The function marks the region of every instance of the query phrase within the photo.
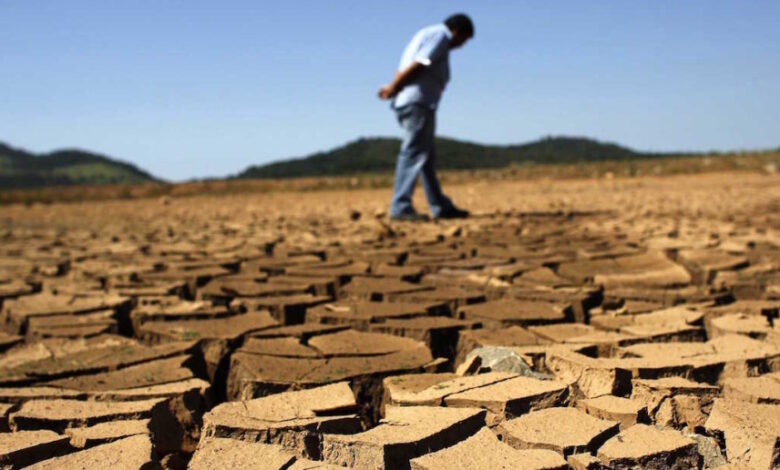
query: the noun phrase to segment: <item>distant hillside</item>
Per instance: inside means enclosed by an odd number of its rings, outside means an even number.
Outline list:
[[[51,186],[89,185],[137,183],[158,181],[153,176],[131,164],[115,160],[101,155],[79,150],[64,150],[38,155],[0,143],[0,189],[21,189]]]
[[[639,152],[611,143],[605,143],[586,138],[566,137],[550,137],[526,144],[502,146],[477,144],[446,138],[437,138],[437,167],[441,169],[462,169],[501,168],[512,164],[535,163],[571,163],[671,157],[677,155]],[[307,157],[277,162],[260,166],[252,166],[235,177],[239,178],[279,178],[342,175],[393,171],[400,143],[398,139],[386,138],[362,138],[330,151],[316,153]]]

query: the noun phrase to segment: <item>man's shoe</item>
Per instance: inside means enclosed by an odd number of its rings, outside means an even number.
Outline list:
[[[445,219],[464,219],[469,217],[471,212],[454,207],[451,209],[443,212],[435,218],[438,220]]]
[[[403,213],[395,215],[391,215],[390,218],[391,221],[417,222],[424,222],[429,220],[429,217],[427,215],[421,214],[414,212],[410,213]]]

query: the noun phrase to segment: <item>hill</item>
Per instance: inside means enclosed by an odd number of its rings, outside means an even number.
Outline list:
[[[115,160],[105,156],[80,150],[69,149],[38,155],[0,143],[0,189],[20,189],[55,186],[118,184],[131,184],[158,181],[155,177],[131,164]]]
[[[549,137],[525,144],[501,146],[495,145],[485,145],[446,138],[437,138],[437,168],[456,170],[470,169],[501,168],[513,164],[536,163],[550,163],[561,164],[671,157],[679,154],[668,154],[640,152],[614,144],[578,137]],[[279,178],[346,175],[353,174],[387,172],[393,171],[400,143],[399,139],[385,138],[362,138],[327,152],[319,152],[306,157],[276,162],[260,166],[251,166],[235,177],[239,178]]]

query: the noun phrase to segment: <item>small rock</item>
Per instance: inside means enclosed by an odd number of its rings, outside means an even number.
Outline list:
[[[477,356],[480,362],[476,373],[497,372],[507,372],[529,377],[540,379],[550,379],[550,376],[533,371],[530,365],[516,352],[510,348],[496,347],[484,347],[473,350],[466,358],[464,364],[472,363]],[[467,367],[459,370],[464,373],[471,370]],[[473,364],[469,367],[475,368]]]

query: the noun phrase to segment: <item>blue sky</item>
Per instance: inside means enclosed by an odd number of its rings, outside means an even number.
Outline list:
[[[247,166],[335,147],[360,136],[397,135],[399,130],[387,105],[374,97],[379,86],[390,79],[405,44],[419,27],[434,23],[457,11],[469,12],[476,25],[476,39],[451,55],[452,76],[439,113],[438,134],[487,143],[520,143],[548,135],[581,135],[616,142],[644,150],[720,150],[777,147],[780,141],[780,1],[677,0],[519,1],[292,1],[288,2],[165,0],[108,1],[0,0],[0,141],[38,152],[67,147],[85,148],[130,161],[162,177],[174,180],[236,173]]]

